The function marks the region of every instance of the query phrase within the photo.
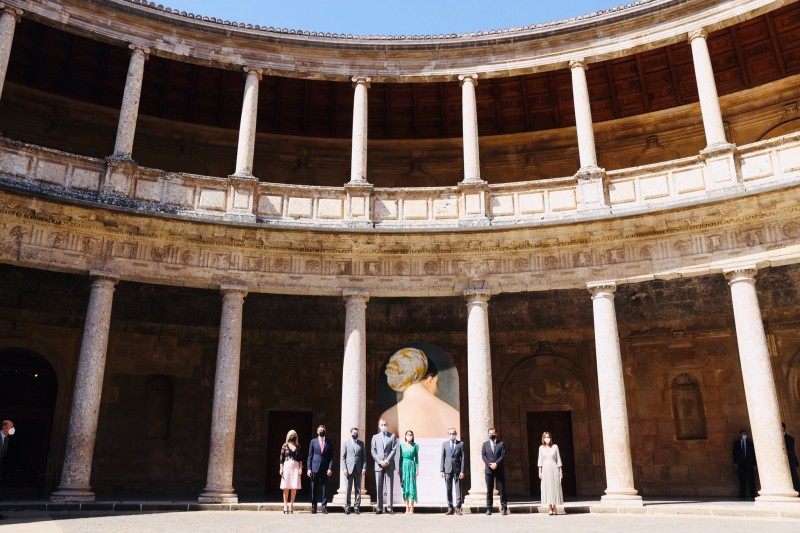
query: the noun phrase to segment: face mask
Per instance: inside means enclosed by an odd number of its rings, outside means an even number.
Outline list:
[[[552,440],[548,437],[549,438],[545,438],[544,441],[545,443],[549,444],[551,441]]]
[[[747,435],[742,435],[741,439],[744,441],[748,440],[747,439]]]
[[[318,430],[318,435],[322,437],[324,437],[326,435],[326,431],[324,430],[320,430],[319,432]]]
[[[490,434],[489,437],[490,440],[496,440],[496,435]]]
[[[455,441],[456,439],[456,435],[449,435],[449,437],[451,441]]]
[[[298,437],[293,436],[291,437],[290,437],[289,441],[292,442],[296,442],[297,438]]]
[[[407,442],[411,442],[413,440],[413,436],[407,436],[405,437]]]
[[[14,435],[15,433],[15,428],[13,427],[8,430],[8,435]]]
[[[351,435],[353,439],[353,440],[357,440],[359,435],[358,433],[355,433]]]
[[[388,427],[387,425],[381,425],[380,428],[382,432],[386,432]]]

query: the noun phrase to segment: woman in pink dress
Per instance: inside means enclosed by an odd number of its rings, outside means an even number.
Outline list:
[[[280,470],[281,482],[280,487],[283,491],[284,513],[286,514],[293,513],[293,507],[297,490],[301,489],[302,469],[302,457],[300,447],[298,443],[298,436],[295,430],[290,430],[287,434],[286,441],[282,446],[280,456]]]

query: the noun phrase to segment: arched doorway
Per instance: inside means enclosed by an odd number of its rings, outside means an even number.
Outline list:
[[[2,464],[2,479],[0,483],[0,497],[12,494],[16,497],[43,492],[44,487],[58,385],[56,372],[47,360],[33,351],[17,348],[0,349],[0,418],[12,420],[17,430],[11,441]]]

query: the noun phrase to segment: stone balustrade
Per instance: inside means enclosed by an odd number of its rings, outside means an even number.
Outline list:
[[[584,205],[584,190],[575,176],[505,184],[420,188],[328,187],[263,183],[233,176],[224,178],[169,172],[137,166],[134,162],[86,157],[0,138],[0,179],[7,187],[84,201],[128,207],[155,214],[168,214],[209,221],[230,220],[243,223],[335,230],[352,228],[354,224],[393,230],[450,230],[477,225],[507,227],[561,223],[575,219],[588,220],[719,200],[757,190],[798,184],[800,167],[800,134],[793,134],[715,153],[607,172],[599,183],[608,190],[608,205],[601,208]]]

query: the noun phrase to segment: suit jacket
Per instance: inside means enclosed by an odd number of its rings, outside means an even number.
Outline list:
[[[443,443],[441,457],[440,471],[447,474],[456,473],[465,473],[466,459],[464,453],[464,445],[463,441],[457,440],[455,442],[455,448],[454,453],[451,449],[451,441],[448,440]]]
[[[360,475],[362,471],[366,471],[366,456],[365,445],[363,441],[350,438],[344,442],[342,453],[342,467],[347,470],[348,474],[353,474]]]
[[[485,466],[485,474],[504,474],[504,463],[506,455],[506,451],[503,441],[498,440],[495,444],[495,450],[493,454],[491,447],[491,441],[484,442],[481,453]],[[490,463],[497,463],[497,468],[493,471],[489,466]]]
[[[333,445],[327,437],[324,442],[324,449],[320,450],[319,437],[313,439],[309,445],[307,464],[307,469],[312,471],[315,474],[329,470],[333,470]]]
[[[372,457],[375,462],[374,468],[375,472],[384,470],[392,472],[396,469],[394,459],[397,451],[398,445],[397,437],[393,434],[389,433],[385,443],[382,432],[372,436],[371,447],[371,453]],[[385,469],[380,466],[381,461],[387,461],[389,463]]]
[[[732,448],[733,460],[733,464],[740,466],[752,467],[756,465],[756,457],[754,444],[752,440],[748,439],[746,442],[746,457],[742,449],[741,440],[738,439],[733,442]]]
[[[785,443],[790,467],[793,468],[800,466],[800,462],[796,454],[795,443],[795,439],[791,435],[784,433],[784,439]]]
[[[3,440],[1,445],[0,443],[0,464],[2,464],[2,460],[8,448],[8,445],[10,440],[9,436],[2,435],[4,436],[1,437]]]

